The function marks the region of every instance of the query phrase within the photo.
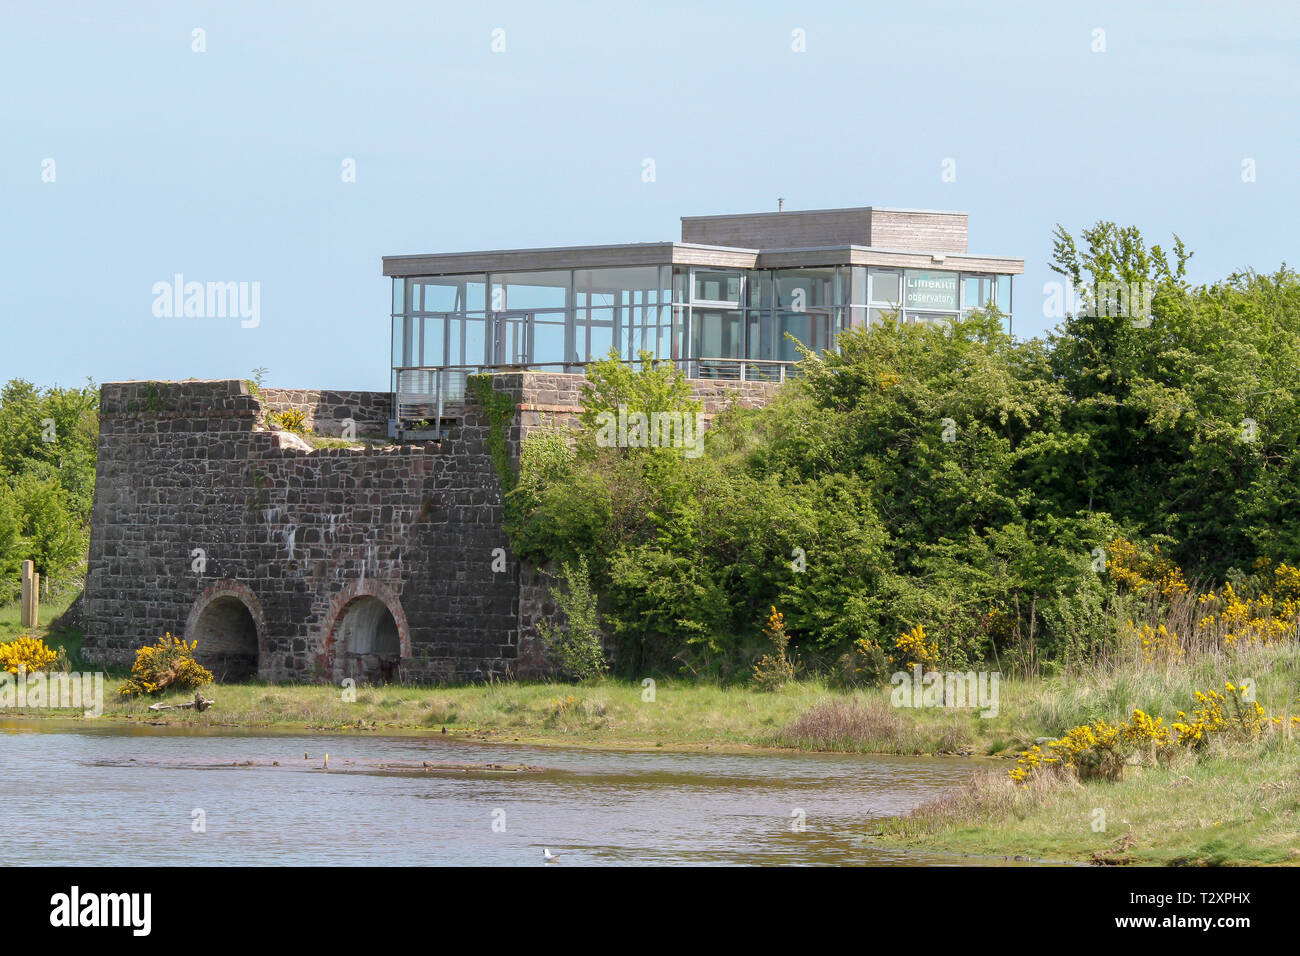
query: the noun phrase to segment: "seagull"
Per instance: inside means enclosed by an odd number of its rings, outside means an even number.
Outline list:
[[[549,848],[543,848],[543,858],[545,862],[552,862],[558,859],[559,855],[552,854]]]

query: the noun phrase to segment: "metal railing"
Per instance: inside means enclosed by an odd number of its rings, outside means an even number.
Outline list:
[[[582,374],[591,362],[565,363],[556,362],[501,365],[445,366],[393,366],[393,416],[399,427],[404,423],[426,421],[434,426],[432,430],[440,431],[442,418],[459,416],[459,407],[465,403],[468,376],[479,374],[528,371],[545,371]],[[790,361],[721,357],[682,359],[653,359],[650,364],[666,363],[681,369],[691,380],[781,383],[791,376],[797,363]],[[636,368],[644,364],[637,360],[623,363]]]

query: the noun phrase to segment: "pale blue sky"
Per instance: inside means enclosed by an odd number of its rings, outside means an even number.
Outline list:
[[[1210,282],[1247,265],[1264,271],[1295,260],[1300,184],[1300,3],[843,2],[446,4],[426,2],[4,3],[0,19],[0,381],[19,375],[43,385],[135,378],[242,377],[262,365],[272,385],[387,388],[389,282],[380,275],[381,255],[679,238],[679,216],[770,210],[870,205],[968,210],[971,252],[1025,257],[1027,274],[1016,282],[1016,331],[1030,336],[1050,326],[1042,307],[1054,223],[1076,230],[1102,217],[1139,225],[1153,241],[1177,231],[1194,251],[1193,280]],[[152,286],[178,273],[195,280],[261,282],[261,322],[154,317]],[[206,30],[206,53],[191,52],[193,29]],[[943,159],[956,160],[957,182],[941,181]],[[657,181],[642,182],[643,158],[656,160]],[[357,182],[341,181],[345,158],[356,159]],[[792,30],[805,30],[807,52],[792,52]],[[1255,160],[1258,181],[1242,182],[1243,159]],[[505,53],[491,52],[493,29],[505,30]],[[55,182],[42,182],[42,160],[55,160]],[[1106,52],[1092,53],[1095,28],[1105,30]]]

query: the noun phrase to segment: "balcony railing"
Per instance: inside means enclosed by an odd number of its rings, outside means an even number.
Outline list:
[[[477,374],[526,371],[583,372],[590,363],[540,363],[488,366],[393,366],[393,417],[397,432],[441,432],[443,418],[458,418],[465,401],[468,377]],[[781,383],[793,374],[796,362],[718,357],[683,359],[654,359],[651,364],[668,363],[679,368],[691,379],[724,381]],[[413,422],[427,422],[433,427],[413,429],[407,426]],[[624,363],[638,368],[640,360]]]

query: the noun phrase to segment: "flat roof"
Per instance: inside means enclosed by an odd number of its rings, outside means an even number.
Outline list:
[[[637,266],[689,265],[739,269],[787,268],[840,265],[870,265],[1019,275],[1025,271],[1023,258],[882,248],[848,244],[812,247],[760,250],[676,242],[661,242],[534,248],[383,257],[383,276],[395,277],[610,268]]]
[[[495,250],[425,255],[387,256],[383,258],[383,275],[402,276],[501,272],[580,268],[601,268],[684,264],[742,268],[753,268],[759,250],[712,246],[675,242],[658,242]]]
[[[874,211],[914,214],[929,214],[951,216],[969,216],[968,212],[963,211],[897,207],[870,205],[866,206],[811,209],[771,210],[773,211],[727,214],[716,214],[700,216],[681,216],[680,220],[735,219],[797,214],[815,214]]]

